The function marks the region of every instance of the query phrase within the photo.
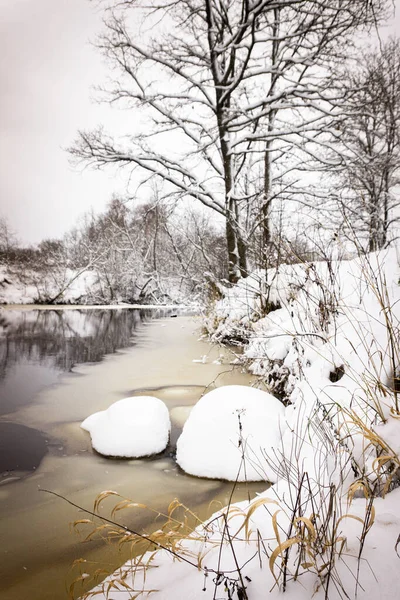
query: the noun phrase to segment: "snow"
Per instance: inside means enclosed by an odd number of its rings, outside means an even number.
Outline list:
[[[204,557],[202,563],[209,569],[208,576],[194,566],[175,559],[163,550],[156,553],[146,574],[146,581],[142,569],[137,570],[134,582],[135,590],[155,590],[151,595],[157,600],[211,600],[215,598],[227,600],[228,596],[224,589],[224,577],[214,596],[216,576],[211,570],[218,567],[231,576],[235,571],[235,558],[240,565],[249,600],[259,600],[284,598],[288,600],[298,600],[325,599],[325,585],[318,585],[318,578],[310,572],[305,572],[300,568],[302,575],[296,582],[289,576],[285,594],[278,588],[269,567],[269,561],[262,551],[257,553],[257,531],[265,541],[266,546],[272,548],[275,535],[272,524],[272,515],[278,510],[277,523],[285,532],[290,520],[289,512],[271,489],[261,498],[265,503],[256,508],[250,518],[249,527],[252,531],[249,542],[235,542],[235,557],[228,542],[224,542],[220,550],[220,543],[223,532],[223,519],[216,520],[218,515],[213,516],[213,522],[197,529],[190,540],[185,540],[182,549],[186,552],[185,557],[196,564],[198,556]],[[378,598],[395,599],[400,580],[399,559],[394,550],[400,524],[399,516],[400,490],[396,490],[384,500],[378,498],[375,502],[375,521],[373,527],[372,540],[364,549],[358,576],[360,584],[357,589],[357,598],[372,600]],[[345,530],[347,538],[347,549],[337,565],[333,580],[329,588],[329,599],[334,600],[345,597],[340,587],[341,583],[350,598],[355,598],[356,588],[358,538],[363,525],[353,517],[363,518],[365,514],[365,500],[358,499],[353,502],[351,509],[352,517],[344,518],[339,525],[339,532]],[[247,507],[244,503],[239,503],[231,513],[231,530],[236,532],[243,524]],[[124,567],[114,573],[119,579],[132,585],[131,578],[122,578],[131,566],[128,562]],[[118,599],[127,600],[133,596],[118,585]],[[288,487],[280,491],[282,499],[290,496],[290,491]],[[277,576],[279,571],[277,561],[274,572]],[[236,593],[233,598],[238,599]]]
[[[226,507],[179,544],[178,553],[193,564],[175,558],[165,550],[145,555],[143,563],[152,560],[147,570],[135,569],[128,563],[112,576],[121,600],[128,600],[132,594],[117,583],[116,577],[136,590],[153,590],[154,600],[185,599],[242,598],[237,589],[244,583],[249,600],[285,598],[291,600],[355,598],[359,600],[392,599],[400,585],[400,559],[395,549],[400,533],[400,399],[393,389],[393,377],[400,367],[400,263],[397,248],[393,247],[353,259],[280,266],[278,270],[258,271],[228,290],[204,320],[211,338],[217,342],[234,339],[245,340],[244,362],[287,402],[287,408],[273,409],[274,419],[268,420],[264,393],[248,388],[239,389],[221,388],[209,393],[193,408],[178,443],[177,461],[185,470],[196,475],[235,479],[240,465],[240,455],[237,410],[242,411],[243,437],[253,452],[267,449],[268,461],[264,459],[265,475],[275,483],[255,500]],[[107,579],[103,594],[101,586],[96,589],[99,598],[106,598]],[[284,557],[288,573],[285,591],[283,585]],[[261,394],[256,410],[251,401],[255,393]],[[271,308],[267,315],[261,307]]]
[[[74,303],[83,302],[98,292],[98,285],[96,272],[88,270],[82,272],[65,267],[61,272],[47,273],[26,269],[24,271],[16,270],[0,265],[0,304],[31,304],[45,302],[55,298],[57,303]]]
[[[69,308],[75,304],[85,305],[88,309],[100,303],[104,308],[143,308],[143,304],[125,303],[117,299],[115,304],[105,304],[104,291],[101,286],[98,274],[93,270],[88,269],[82,271],[66,268],[62,268],[47,272],[30,269],[20,269],[0,265],[0,304],[11,305],[41,305],[52,302],[63,308]],[[199,305],[193,298],[187,301],[177,283],[172,279],[168,284],[168,295],[170,299],[169,308],[187,308],[188,304],[195,309]],[[146,308],[160,308],[161,303],[146,304]],[[163,307],[168,305],[163,303]]]
[[[124,398],[111,405],[107,410],[95,413],[86,418],[80,426],[90,433],[93,448],[102,455],[117,457],[132,457],[136,458],[160,453],[165,449],[168,443],[171,425],[168,410],[165,404],[156,397],[146,396]]]
[[[275,480],[275,475],[266,462],[266,456],[273,456],[278,447],[283,423],[280,419],[284,412],[284,407],[277,399],[267,392],[244,386],[232,385],[217,388],[203,396],[192,410],[184,426],[183,431],[177,442],[177,463],[188,473],[200,477],[244,481]]]

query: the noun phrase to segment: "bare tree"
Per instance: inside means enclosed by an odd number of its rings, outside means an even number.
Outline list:
[[[18,241],[15,233],[10,227],[6,219],[0,216],[0,256],[1,260],[8,264],[10,258],[12,253],[18,245]]]
[[[346,114],[342,121],[339,145],[342,153],[342,163],[339,169],[341,188],[341,210],[345,219],[360,236],[366,238],[368,251],[374,251],[384,246],[388,240],[389,231],[399,218],[396,210],[400,202],[396,188],[400,185],[400,43],[398,39],[390,39],[378,52],[368,53],[359,58],[357,68],[349,72],[342,79],[347,95],[345,104]]]
[[[80,133],[71,154],[99,168],[111,164],[140,170],[148,176],[163,180],[163,195],[171,197],[196,199],[225,218],[229,276],[231,282],[247,274],[247,245],[249,236],[258,227],[263,230],[263,246],[270,244],[270,213],[274,195],[274,177],[280,180],[286,171],[285,160],[301,143],[298,136],[304,132],[319,131],[332,119],[323,97],[328,93],[325,75],[331,63],[343,57],[344,47],[357,27],[373,23],[384,7],[386,0],[175,0],[141,2],[128,0],[117,3],[122,12],[109,11],[106,21],[106,31],[97,44],[117,71],[117,77],[105,93],[105,100],[139,111],[143,123],[141,132],[117,141],[100,130]],[[263,165],[262,175],[249,186],[248,172],[257,162]],[[129,20],[132,14],[141,20],[140,32],[129,33]],[[284,165],[273,174],[272,167],[277,163]]]

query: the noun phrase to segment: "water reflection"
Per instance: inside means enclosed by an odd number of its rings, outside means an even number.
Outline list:
[[[110,310],[94,309],[90,310],[50,310],[0,311],[0,355],[1,375],[4,376],[7,365],[26,359],[41,363],[48,363],[49,356],[56,368],[67,372],[76,363],[101,361],[104,355],[132,345],[132,338],[139,324],[143,321],[155,316],[166,316],[159,311],[140,310],[136,309]]]
[[[143,321],[168,315],[166,310],[156,311],[133,309],[110,310],[100,309],[78,310],[12,310],[0,309],[0,414],[8,414],[27,402],[43,388],[56,382],[60,371],[71,371],[74,365],[81,363],[93,363],[101,361],[105,355],[133,345],[138,327]]]

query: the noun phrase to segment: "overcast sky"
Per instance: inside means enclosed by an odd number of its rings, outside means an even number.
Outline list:
[[[89,128],[101,122],[121,128],[127,113],[113,116],[108,108],[91,102],[91,85],[103,83],[108,72],[101,58],[89,42],[101,28],[101,13],[87,0],[0,0],[0,216],[5,217],[23,243],[34,243],[48,237],[60,237],[75,224],[77,218],[92,207],[97,211],[102,210],[114,191],[123,190],[123,182],[114,174],[73,169],[68,162],[68,155],[63,149],[71,144],[79,128]]]
[[[90,101],[92,84],[103,82],[107,72],[101,58],[89,42],[101,28],[101,14],[86,0],[0,0],[0,215],[4,216],[23,242],[36,242],[46,237],[59,237],[74,224],[78,216],[93,206],[98,210],[103,209],[114,189],[122,186],[111,175],[90,171],[81,172],[69,166],[67,153],[62,149],[72,144],[78,128],[89,128],[104,120],[110,123],[110,110]]]

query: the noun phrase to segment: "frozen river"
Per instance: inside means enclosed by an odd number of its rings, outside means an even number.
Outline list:
[[[70,523],[86,516],[62,500],[40,491],[40,487],[51,490],[90,510],[96,495],[104,490],[115,490],[136,502],[145,504],[158,511],[164,511],[175,496],[203,519],[220,507],[218,503],[227,504],[233,484],[189,477],[174,464],[174,448],[187,409],[197,401],[207,386],[250,383],[250,376],[231,366],[232,354],[198,339],[200,322],[189,316],[171,317],[172,312],[129,309],[42,310],[4,307],[0,309],[0,596],[0,600],[67,600],[69,586],[74,576],[71,566],[75,559],[86,558],[85,570],[90,573],[101,567],[110,573],[128,557],[98,539],[83,543],[71,530]],[[163,454],[152,459],[130,460],[110,460],[93,452],[88,434],[79,428],[81,421],[92,413],[106,408],[115,401],[130,395],[155,395],[168,404],[173,424],[170,445]],[[124,524],[147,532],[161,524],[154,523],[154,512],[139,511],[124,514]],[[237,486],[235,500],[244,499],[265,487],[265,483]]]

